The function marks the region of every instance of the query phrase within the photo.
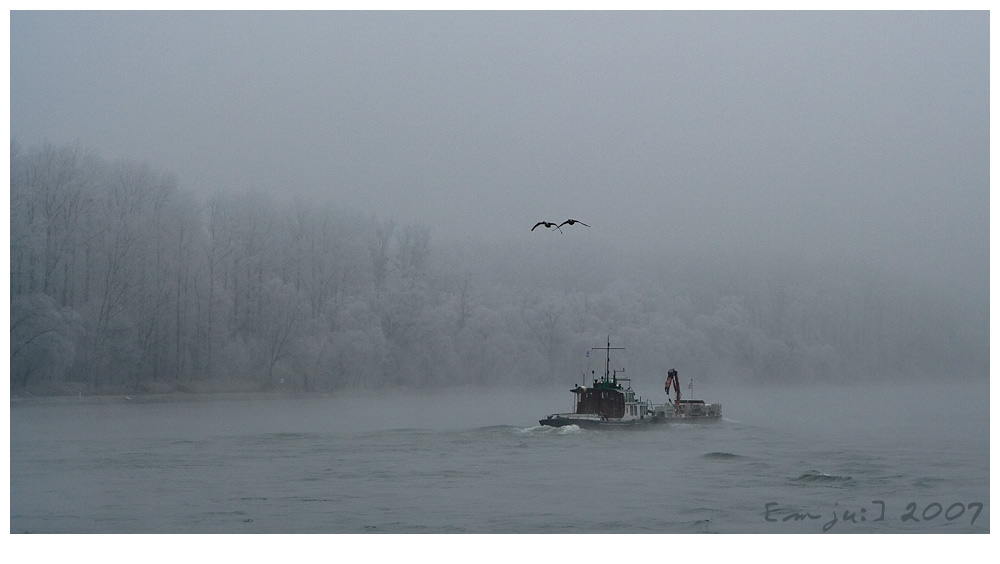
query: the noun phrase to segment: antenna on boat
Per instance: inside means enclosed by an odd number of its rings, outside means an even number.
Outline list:
[[[611,377],[610,364],[610,350],[624,350],[624,347],[610,347],[610,336],[609,334],[606,347],[595,347],[590,350],[598,350],[602,348],[606,350],[606,364],[605,373],[603,378],[603,382],[611,383],[610,375]]]
[[[610,359],[610,335],[608,335],[607,346],[606,360],[606,364],[605,379],[607,379],[609,373]]]

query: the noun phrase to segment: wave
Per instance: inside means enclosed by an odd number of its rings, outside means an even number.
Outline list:
[[[815,471],[809,471],[796,478],[791,479],[791,481],[799,483],[807,483],[832,484],[848,482],[852,480],[852,476],[846,476],[832,475]]]
[[[480,441],[483,437],[502,437],[518,431],[518,427],[510,425],[491,425],[470,429],[457,431],[460,435]]]
[[[711,519],[701,519],[703,520],[698,520],[685,524],[685,531],[690,532],[703,533],[712,531],[714,525]]]
[[[946,482],[946,480],[940,478],[932,477],[921,477],[912,482],[912,486],[918,488],[933,488],[938,486]]]
[[[731,460],[736,459],[745,458],[745,456],[727,452],[711,452],[702,455],[702,458],[716,460]]]
[[[523,428],[515,428],[514,431],[517,434],[537,435],[550,434],[562,435],[583,433],[583,431],[578,425],[570,425],[558,427],[538,425],[533,427]]]

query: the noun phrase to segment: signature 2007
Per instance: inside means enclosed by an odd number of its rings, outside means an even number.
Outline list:
[[[839,524],[856,525],[883,521],[887,519],[886,502],[879,500],[872,500],[871,506],[854,509],[835,509],[830,513],[818,514],[810,512],[792,512],[782,516],[778,513],[783,513],[776,502],[765,503],[764,520],[770,522],[784,522],[817,521],[827,518],[822,527],[823,532],[829,531]],[[974,524],[985,506],[982,502],[963,503],[958,501],[947,506],[937,502],[931,502],[921,506],[914,502],[909,502],[903,511],[898,513],[900,521],[904,523],[943,522],[960,522],[967,519],[970,526]],[[896,515],[890,514],[887,518],[894,519]]]

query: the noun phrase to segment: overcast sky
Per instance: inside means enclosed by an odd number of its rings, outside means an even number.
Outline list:
[[[644,248],[761,251],[880,261],[988,281],[989,221],[989,15],[985,12],[11,12],[11,135],[23,144],[78,142],[108,158],[134,158],[177,174],[182,186],[199,191],[246,188],[334,196],[344,207],[430,225],[437,241],[455,234],[540,241],[527,231],[538,220],[580,219],[592,225],[565,234]]]

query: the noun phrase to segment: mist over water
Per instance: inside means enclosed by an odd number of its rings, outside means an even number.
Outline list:
[[[569,409],[571,394],[555,389],[388,395],[356,394],[325,398],[62,405],[13,405],[11,415],[11,532],[197,532],[256,533],[477,532],[481,533],[604,532],[639,533],[725,532],[818,533],[840,512],[829,532],[989,532],[989,430],[978,423],[989,418],[985,387],[971,384],[942,387],[924,385],[705,390],[704,399],[724,402],[724,420],[714,424],[678,424],[631,431],[596,431],[538,426],[539,417]],[[855,512],[854,521],[844,522],[843,510]],[[916,518],[904,520],[912,502]],[[872,513],[885,505],[882,520]],[[792,513],[817,516],[786,519]]]
[[[575,371],[581,354],[610,336],[629,348],[629,370],[660,373],[672,365],[700,381],[778,383],[986,376],[989,363],[989,12],[599,12],[22,12],[11,14],[11,393],[16,395],[285,390],[335,392],[361,387],[554,384]],[[583,223],[531,231],[538,221]]]

